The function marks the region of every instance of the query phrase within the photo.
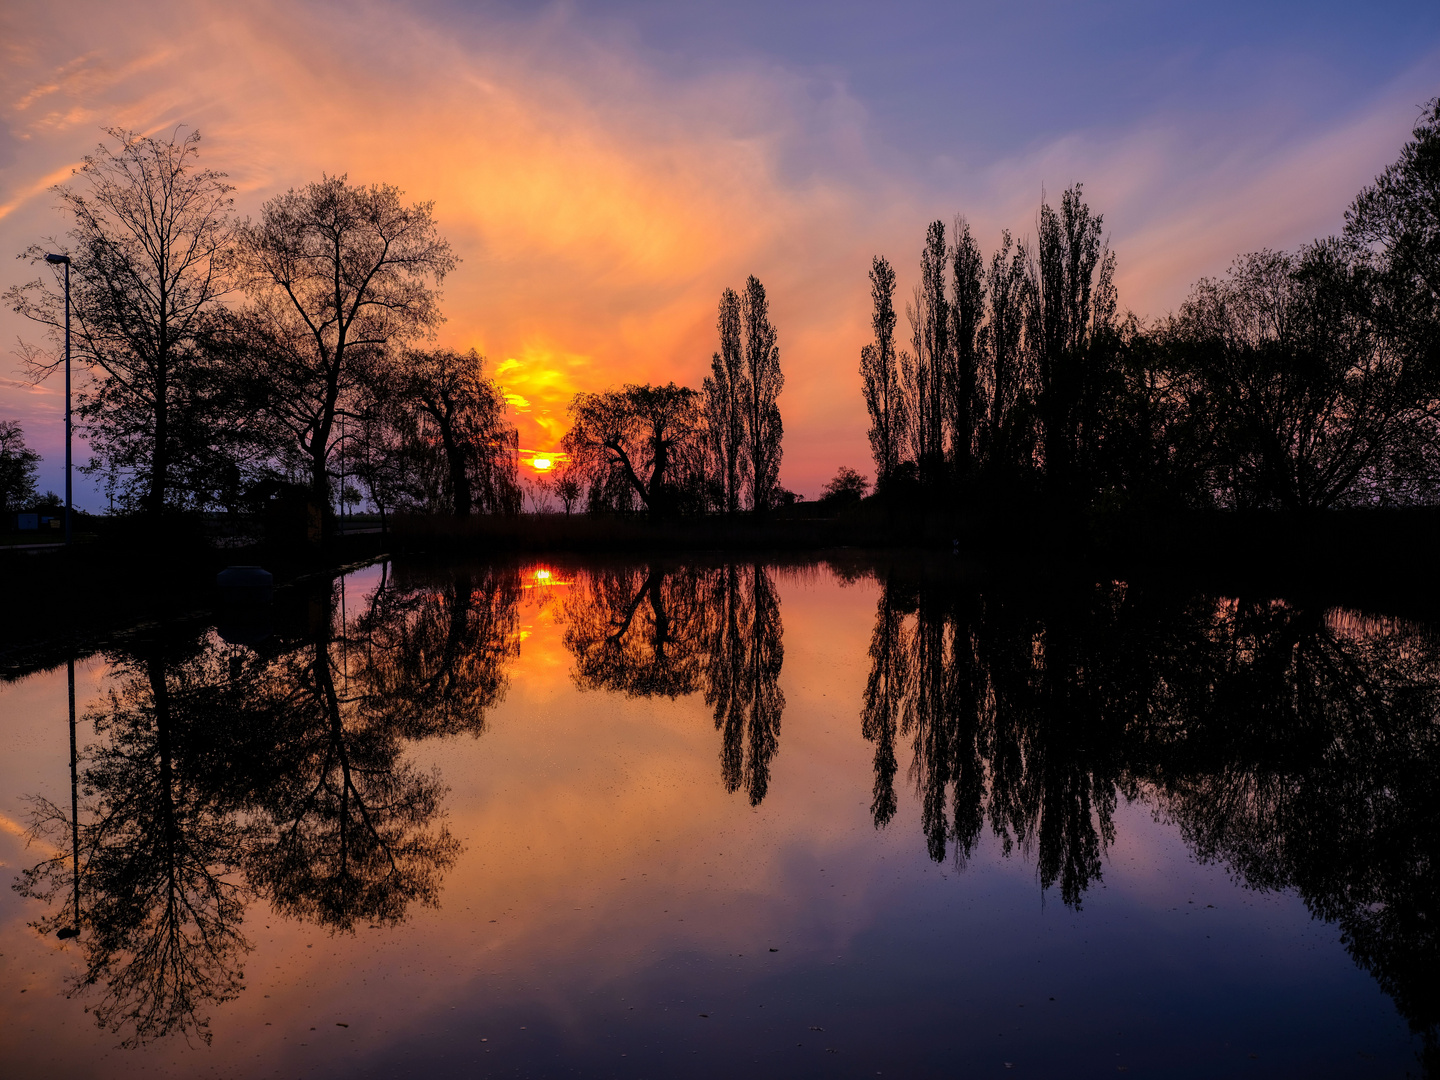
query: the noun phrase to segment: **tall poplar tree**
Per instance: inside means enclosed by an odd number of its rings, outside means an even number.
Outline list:
[[[968,223],[962,216],[955,221],[955,241],[951,251],[952,298],[949,309],[950,360],[947,383],[951,445],[950,456],[957,477],[964,478],[971,472],[976,423],[975,409],[979,367],[979,335],[984,313],[985,286],[984,281],[985,268],[983,256],[971,233]]]
[[[1113,314],[1112,285],[1114,263],[1103,240],[1103,215],[1091,215],[1079,182],[1063,193],[1059,213],[1046,204],[1041,205],[1037,237],[1038,297],[1032,310],[1039,356],[1039,413],[1042,424],[1046,479],[1053,493],[1071,488],[1078,480],[1075,474],[1082,404],[1086,394],[1087,369],[1096,358],[1089,355],[1094,333]]]
[[[764,286],[752,274],[747,280],[741,302],[744,366],[745,457],[749,471],[750,509],[761,514],[772,507],[777,497],[782,450],[783,428],[777,400],[785,382],[780,367],[776,330],[769,318],[768,303]]]
[[[1023,244],[1013,244],[1009,230],[1004,230],[1000,248],[993,254],[987,274],[988,315],[980,335],[981,389],[984,400],[983,424],[979,440],[983,467],[993,476],[1010,474],[1027,462],[1031,445],[1031,399],[1033,395],[1034,364],[1028,331],[1035,290],[1029,255]]]
[[[910,417],[910,444],[922,479],[933,482],[940,478],[944,464],[946,401],[946,373],[950,351],[948,305],[945,294],[946,258],[944,222],[936,221],[929,226],[921,258],[921,279],[907,308],[912,334],[912,352],[902,368]]]
[[[862,348],[860,370],[866,404],[871,420],[868,435],[877,473],[877,490],[891,480],[899,463],[907,425],[906,400],[902,390],[899,365],[894,338],[897,317],[894,302],[897,275],[884,257],[875,256],[869,276],[873,303],[872,322],[875,340]]]
[[[746,415],[744,405],[748,392],[742,336],[741,299],[734,290],[726,288],[720,299],[717,325],[721,348],[712,357],[712,374],[704,380],[702,389],[709,441],[709,451],[718,478],[723,488],[722,500],[725,513],[734,514],[740,509],[743,487],[748,471],[745,450]]]

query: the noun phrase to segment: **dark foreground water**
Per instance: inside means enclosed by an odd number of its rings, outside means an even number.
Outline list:
[[[285,590],[265,617],[137,630],[112,652],[75,663],[75,822],[67,666],[0,685],[0,864],[15,887],[0,896],[0,1074],[6,1077],[777,1076],[1421,1076],[1435,1063],[1440,1005],[1440,772],[1440,638],[1429,626],[1283,602],[1149,591],[1121,583],[1038,588],[978,586],[949,564],[657,565],[557,561],[504,566],[374,567],[331,586]]]

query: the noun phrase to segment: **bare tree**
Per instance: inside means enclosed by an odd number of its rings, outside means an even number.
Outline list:
[[[137,499],[148,515],[157,516],[171,502],[205,502],[203,471],[214,464],[214,439],[209,416],[215,391],[212,353],[204,346],[215,328],[218,300],[230,287],[226,254],[233,235],[230,191],[222,173],[198,168],[199,132],[159,139],[119,129],[107,130],[117,147],[102,144],[77,171],[78,183],[55,187],[61,208],[74,220],[67,245],[52,239],[28,249],[21,257],[40,264],[48,249],[70,254],[73,354],[94,373],[95,381],[82,391],[78,409],[99,464],[111,472],[111,484]],[[52,352],[21,344],[26,365],[38,380],[50,375],[63,360],[59,348],[65,329],[63,285],[58,277],[49,282],[39,278],[6,290],[5,298],[15,311],[43,326],[55,347]]]
[[[261,355],[272,391],[270,411],[308,468],[315,508],[329,506],[329,462],[336,445],[336,418],[344,402],[354,395],[368,369],[384,364],[394,348],[431,334],[441,321],[437,289],[458,261],[435,227],[432,202],[403,205],[399,189],[389,185],[351,186],[343,176],[329,177],[266,202],[259,222],[246,221],[239,231],[240,263],[252,302],[251,315],[267,347]]]
[[[583,488],[573,463],[567,461],[553,465],[545,479],[546,484],[560,502],[565,514],[569,515],[583,493]]]

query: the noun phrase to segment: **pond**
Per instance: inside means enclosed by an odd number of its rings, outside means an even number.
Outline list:
[[[870,560],[860,555],[810,562],[536,560],[446,565],[389,563],[279,591],[271,609],[134,629],[101,653],[0,684],[0,861],[13,887],[0,896],[0,1072],[9,1077],[776,1076],[1423,1076],[1440,1061],[1440,635],[1425,623],[1271,598],[1229,597],[1115,581],[1032,584],[977,577],[953,560]]]

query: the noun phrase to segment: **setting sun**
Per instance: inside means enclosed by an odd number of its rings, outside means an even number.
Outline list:
[[[553,464],[552,459],[545,457],[537,457],[532,460],[532,464],[535,469],[542,472],[547,471],[551,468]]]

